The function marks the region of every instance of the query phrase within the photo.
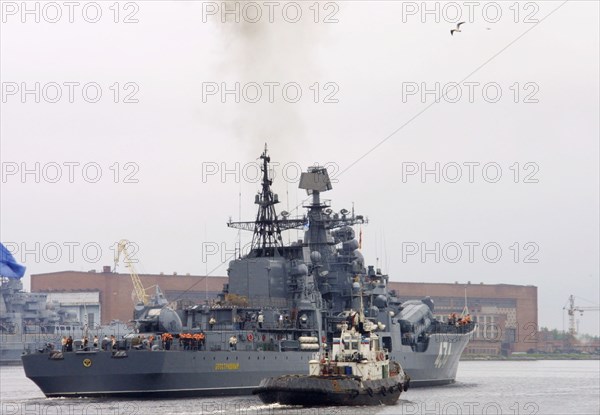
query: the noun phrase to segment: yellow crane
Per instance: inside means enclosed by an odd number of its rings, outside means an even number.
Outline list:
[[[596,306],[591,306],[583,307],[575,305],[575,295],[570,295],[567,302],[568,306],[566,304],[562,309],[567,311],[569,318],[569,333],[573,336],[577,334],[577,329],[575,321],[575,315],[578,311],[582,316],[584,311],[596,311],[600,310],[600,307]]]
[[[123,261],[129,271],[132,281],[134,289],[138,302],[147,306],[149,302],[149,296],[146,292],[137,273],[133,264],[133,259],[130,254],[127,247],[130,241],[123,239],[118,243],[117,249],[115,253],[115,258],[114,262],[116,271],[116,269],[122,254],[123,256]]]

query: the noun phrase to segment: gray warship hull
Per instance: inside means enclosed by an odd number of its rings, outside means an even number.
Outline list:
[[[49,397],[166,397],[250,395],[264,377],[274,377],[290,374],[306,374],[308,361],[313,357],[313,352],[290,351],[286,352],[270,351],[164,351],[128,350],[125,357],[115,358],[112,352],[74,352],[62,354],[63,359],[51,359],[47,353],[28,354],[22,357],[27,376]],[[458,334],[451,337],[442,334],[431,336],[428,349],[420,353],[411,352],[410,347],[401,347],[408,350],[391,351],[390,357],[401,363],[403,368],[411,377],[411,387],[441,385],[454,383],[461,353],[468,342],[468,334]],[[83,366],[86,359],[90,360],[89,367]],[[453,346],[446,352],[450,341]]]
[[[440,385],[454,382],[460,356],[474,328],[474,323],[450,324],[434,314],[434,301],[430,298],[402,301],[396,293],[388,289],[389,276],[371,265],[366,266],[354,228],[367,222],[365,217],[344,209],[334,213],[328,200],[321,200],[320,194],[332,189],[326,168],[316,166],[301,175],[299,187],[308,192],[307,215],[291,219],[286,211],[277,214],[275,207],[280,199],[271,191],[270,160],[266,148],[262,155],[262,174],[261,191],[254,197],[259,210],[253,222],[228,222],[229,227],[253,232],[250,252],[229,261],[228,280],[215,302],[191,305],[172,311],[158,289],[154,303],[142,302],[134,313],[137,333],[120,338],[108,351],[91,351],[30,353],[22,357],[26,376],[37,384],[46,396],[142,396],[155,397],[241,395],[250,394],[263,378],[293,374],[306,375],[308,362],[318,352],[326,352],[344,324],[355,325],[356,310],[360,310],[375,329],[388,356],[401,365],[410,378],[413,386]],[[284,245],[283,230],[303,230],[304,238]]]

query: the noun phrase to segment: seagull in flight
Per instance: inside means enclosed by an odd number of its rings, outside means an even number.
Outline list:
[[[456,29],[452,29],[450,32],[452,36],[453,35],[455,31],[456,32],[461,32],[460,27],[461,25],[465,23],[464,20],[463,22],[459,22],[456,27]]]

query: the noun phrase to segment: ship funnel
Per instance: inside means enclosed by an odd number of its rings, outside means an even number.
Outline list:
[[[302,173],[300,179],[299,188],[307,190],[307,192],[310,196],[314,191],[321,192],[331,190],[332,188],[331,182],[326,167],[315,166],[308,169],[308,172]]]

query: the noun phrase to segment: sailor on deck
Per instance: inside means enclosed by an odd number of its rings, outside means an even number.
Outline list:
[[[258,328],[262,328],[263,327],[264,319],[264,315],[260,312],[257,319],[258,324]]]
[[[110,341],[107,335],[105,335],[101,343],[101,346],[102,350],[107,351],[108,351],[109,347]]]
[[[204,349],[205,339],[205,335],[203,331],[201,331],[198,335],[199,344],[198,345],[198,349],[200,350]]]
[[[232,351],[236,350],[237,341],[237,337],[234,335],[232,335],[229,340],[230,351],[231,349]]]

